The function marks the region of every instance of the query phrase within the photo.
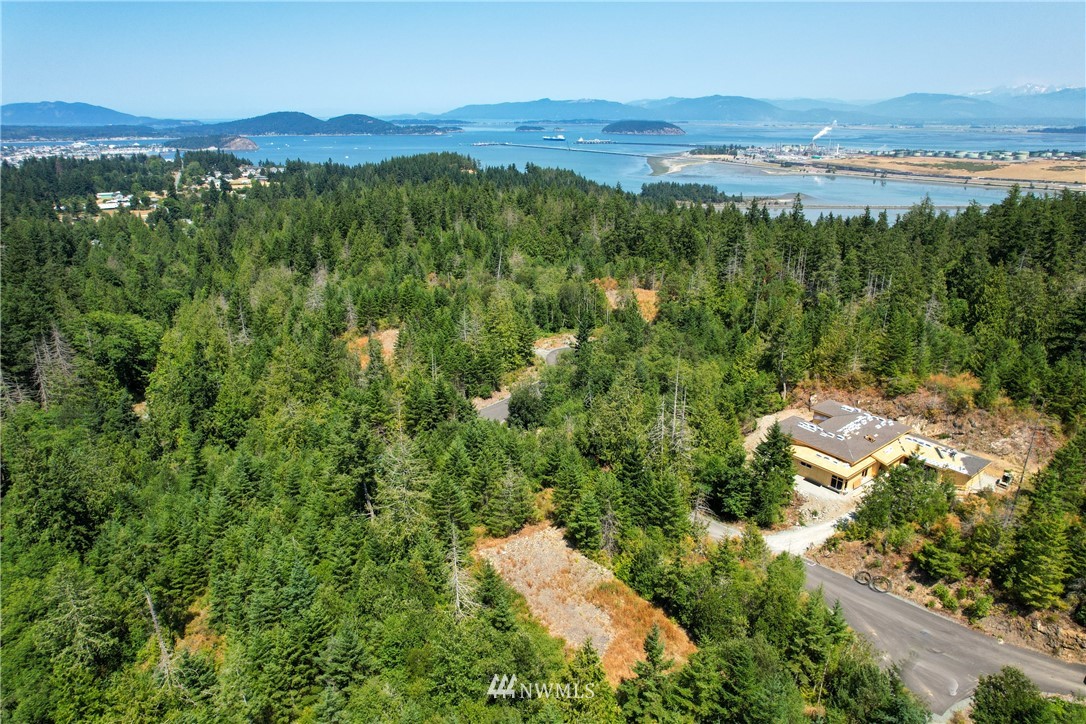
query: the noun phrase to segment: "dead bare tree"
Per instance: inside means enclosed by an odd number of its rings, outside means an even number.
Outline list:
[[[479,607],[479,602],[475,599],[473,581],[469,573],[463,567],[461,563],[461,554],[456,526],[450,523],[451,539],[449,552],[446,558],[450,565],[449,586],[454,598],[454,615],[458,621],[462,620],[467,617]]]
[[[167,688],[174,688],[175,682],[171,654],[167,646],[163,637],[160,625],[149,590],[144,586],[144,591],[145,597],[150,613],[156,638],[160,649],[160,658],[156,670],[162,676]]]
[[[692,446],[691,433],[687,420],[687,402],[686,391],[681,384],[679,372],[679,359],[677,359],[672,399],[669,406],[665,400],[661,400],[657,418],[649,433],[655,455],[660,459],[667,455],[673,465],[685,463],[689,457]]]
[[[345,302],[346,309],[345,316],[347,331],[352,333],[357,331],[357,312],[354,304],[352,295],[348,292]]]
[[[48,408],[56,392],[74,377],[74,353],[55,324],[50,332],[39,339],[34,348],[33,382],[38,394],[38,400],[44,408]]]

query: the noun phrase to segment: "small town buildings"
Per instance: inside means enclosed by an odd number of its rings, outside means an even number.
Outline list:
[[[781,429],[792,438],[793,461],[799,474],[812,482],[842,492],[854,490],[884,471],[914,457],[949,478],[959,490],[965,490],[978,482],[980,474],[992,463],[988,459],[960,451],[917,434],[907,425],[834,401],[824,401],[812,408],[814,415],[812,422],[795,416],[780,421]]]

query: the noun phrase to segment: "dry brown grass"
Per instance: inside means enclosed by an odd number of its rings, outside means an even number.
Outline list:
[[[175,652],[186,651],[190,654],[196,654],[202,652],[210,652],[217,663],[221,663],[225,654],[225,640],[223,636],[215,633],[211,630],[209,622],[210,606],[206,598],[198,599],[188,611],[193,616],[186,626],[184,637],[177,639],[174,646]]]
[[[965,160],[923,157],[882,157],[868,156],[825,160],[827,164],[870,169],[874,171],[888,171],[960,178],[970,178],[1000,180],[1015,180],[1060,183],[1086,184],[1086,161],[1075,161],[1044,159],[1009,162],[1005,161]]]
[[[504,580],[524,597],[531,613],[554,635],[564,639],[571,650],[590,640],[601,656],[603,668],[611,684],[616,685],[623,679],[633,676],[633,665],[644,658],[643,641],[654,623],[660,626],[668,656],[682,664],[696,649],[684,631],[657,608],[640,597],[604,567],[592,561],[567,545],[560,530],[545,523],[525,528],[515,535],[502,539],[483,539],[476,546],[476,554],[491,562]]]
[[[659,625],[668,656],[674,658],[677,665],[681,665],[697,650],[683,629],[665,616],[661,611],[640,597],[622,582],[616,579],[600,585],[588,594],[588,599],[609,613],[613,624],[617,629],[609,647],[602,655],[602,664],[613,684],[632,675],[634,663],[644,660],[643,642],[654,624]]]

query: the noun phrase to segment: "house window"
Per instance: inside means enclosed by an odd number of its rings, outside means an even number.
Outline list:
[[[808,463],[803,461],[799,461],[800,466],[807,468],[811,468],[812,466]]]
[[[832,474],[831,479],[831,487],[834,489],[839,491],[844,489],[846,482],[843,478]]]

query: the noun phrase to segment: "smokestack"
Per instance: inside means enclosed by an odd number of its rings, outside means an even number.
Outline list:
[[[813,137],[811,143],[813,143],[831,131],[836,125],[835,119],[830,126],[826,126]]]

